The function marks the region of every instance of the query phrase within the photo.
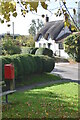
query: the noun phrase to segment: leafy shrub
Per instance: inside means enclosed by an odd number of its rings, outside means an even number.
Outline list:
[[[41,48],[37,49],[35,54],[38,55],[48,55],[50,57],[54,56],[53,55],[53,51],[47,48]]]
[[[22,53],[31,54],[35,54],[35,53],[38,48],[30,47],[22,47]]]
[[[22,54],[18,55],[11,55],[13,56],[0,57],[2,58],[2,62],[3,74],[3,81],[4,79],[4,65],[7,64],[13,63],[14,64],[15,72],[15,78],[18,83],[20,79],[21,80],[25,78],[26,77],[28,76],[26,75],[30,75],[34,73],[40,73],[47,72],[51,72],[54,67],[54,60],[51,58],[47,56],[38,56],[25,54]]]
[[[74,60],[78,62],[80,62],[80,35],[78,34],[74,34],[69,36],[65,39],[64,44],[65,52],[67,52],[70,57]]]
[[[22,46],[30,47],[34,47],[35,46],[35,42],[33,36],[31,35],[26,35],[28,36],[22,35],[18,35],[20,36],[16,37],[16,39],[20,44]]]
[[[33,47],[22,47],[22,53],[27,54],[31,54],[33,49]]]
[[[27,47],[34,47],[35,46],[35,42],[33,37],[34,36],[30,35],[28,37],[27,44],[26,42]]]
[[[16,43],[18,42],[10,38],[8,39],[2,40],[2,47],[3,45],[2,50],[2,54],[6,55],[7,54],[11,55],[16,54],[20,54],[21,53],[21,49],[19,45]]]

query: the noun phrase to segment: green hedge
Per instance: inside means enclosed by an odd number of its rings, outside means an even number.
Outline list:
[[[48,55],[50,57],[54,56],[53,55],[53,51],[47,48],[40,48],[36,50],[35,55]]]
[[[40,56],[40,58],[43,64],[43,72],[51,72],[55,66],[55,64],[53,60],[53,58],[47,56],[43,57],[45,56]]]
[[[28,47],[22,47],[22,53],[25,54],[29,54],[42,55],[46,55],[50,57],[54,56],[53,55],[53,51],[47,48],[40,48]]]
[[[33,48],[33,51],[32,49],[31,54],[35,54],[35,53],[38,48]]]
[[[18,81],[24,79],[26,77],[28,76],[26,75],[30,75],[34,73],[37,73],[50,72],[52,71],[55,65],[54,59],[51,58],[47,56],[39,56],[27,54],[21,54],[19,55],[15,55],[4,57],[2,57],[2,64],[3,78],[4,81],[4,65],[7,64],[12,63],[14,64],[15,72],[15,77],[16,81]]]

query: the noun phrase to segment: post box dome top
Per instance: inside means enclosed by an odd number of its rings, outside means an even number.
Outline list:
[[[13,64],[11,63],[9,64],[5,64],[5,66],[13,66]]]

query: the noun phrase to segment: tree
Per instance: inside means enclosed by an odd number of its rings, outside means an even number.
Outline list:
[[[15,1],[15,0],[10,1],[0,0],[0,11],[1,19],[0,17],[1,23],[5,23],[4,22],[5,19],[7,23],[8,22],[10,21],[10,17],[11,15],[15,17],[17,16],[16,4],[17,4],[19,4],[21,8],[21,12],[24,17],[25,17],[26,13],[30,11],[36,11],[37,13],[37,6],[38,8],[39,1],[41,2],[41,6],[45,9],[47,10],[48,6],[48,4],[46,2],[47,0],[21,0],[17,0],[17,3]],[[63,13],[64,15],[66,19],[65,18],[66,25],[69,25],[68,18],[69,17],[71,17],[72,20],[78,30],[79,30],[79,28],[71,15],[66,5],[67,0],[56,0],[54,1],[59,1],[60,7],[57,12],[56,15],[57,16],[61,16]],[[77,10],[73,9],[74,15],[76,12],[75,11]],[[64,5],[61,5],[61,1],[62,3]],[[44,17],[44,15],[41,16]],[[49,0],[47,1],[51,1]]]
[[[37,24],[36,22],[37,26],[36,24],[37,33],[44,25],[43,22],[41,20],[37,19]]]
[[[35,20],[32,20],[31,26],[30,26],[29,30],[29,34],[32,34],[30,35],[35,36],[36,32],[36,24]]]
[[[28,36],[22,35],[18,35],[20,36],[16,37],[16,41],[18,41],[21,47],[22,46],[26,46],[27,44]]]
[[[35,36],[38,31],[44,26],[43,22],[40,20],[38,18],[36,22],[33,18],[31,25],[29,29],[29,34],[32,34],[30,35]]]
[[[35,42],[32,35],[29,35],[26,45],[28,47],[35,47]]]
[[[1,23],[5,23],[4,22],[5,19],[7,23],[8,22],[10,21],[10,17],[11,15],[15,17],[17,16],[17,14],[16,5],[19,4],[21,8],[21,12],[24,17],[25,17],[26,13],[28,13],[30,11],[36,11],[37,13],[37,9],[39,2],[39,0],[33,0],[31,3],[31,0],[24,0],[26,1],[22,0],[16,0],[18,2],[15,2],[15,0],[6,1],[7,0],[0,0],[0,11],[1,19],[0,17]],[[47,8],[48,5],[44,2],[46,1],[42,2],[41,3],[41,4],[44,9],[48,9]]]
[[[30,47],[34,47],[35,46],[35,42],[32,35],[30,33],[29,37],[27,34],[27,36],[23,35],[18,36],[15,41],[16,41],[19,43],[19,47],[20,46],[23,47],[21,46],[27,47],[25,46]]]
[[[69,36],[65,39],[64,44],[65,52],[67,52],[69,56],[73,59],[78,62],[80,62],[80,33],[76,33],[78,34],[74,34]]]

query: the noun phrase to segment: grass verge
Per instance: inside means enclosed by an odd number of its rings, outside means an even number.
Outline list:
[[[8,118],[12,119],[13,118],[20,118],[18,119],[27,118],[44,118],[42,119],[51,118],[57,118],[61,119],[66,118],[75,118],[75,120],[78,116],[78,84],[76,83],[61,83],[59,84],[54,84],[49,86],[36,88],[31,90],[20,92],[16,92],[15,94],[11,95],[9,95],[9,101],[13,102],[12,103],[12,104],[3,105],[2,112],[3,110],[2,115],[4,119]]]
[[[27,86],[40,83],[44,83],[58,80],[61,80],[61,77],[53,74],[47,73],[43,73],[45,74],[34,74],[30,76],[31,75],[27,76],[24,80],[21,80],[21,82],[17,82],[16,85],[16,87],[20,87],[25,85],[29,85]]]

